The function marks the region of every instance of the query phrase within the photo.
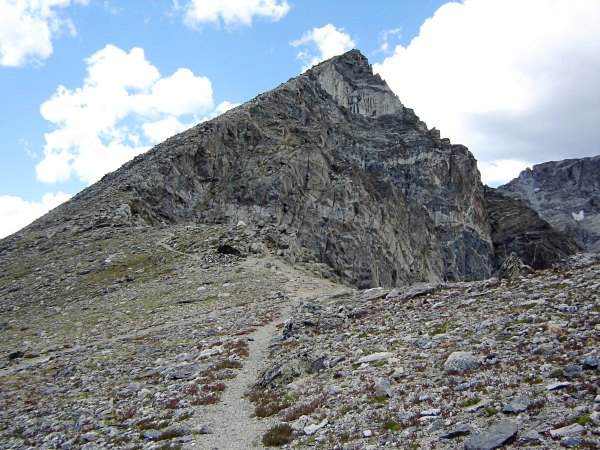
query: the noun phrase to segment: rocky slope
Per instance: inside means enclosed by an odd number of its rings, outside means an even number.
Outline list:
[[[521,199],[557,230],[571,237],[582,247],[589,251],[600,252],[600,155],[595,157],[548,162],[536,165],[531,169],[524,170],[518,177],[507,184],[498,188],[503,193],[517,199]]]
[[[199,448],[240,449],[265,444],[349,448],[484,448],[478,442],[497,439],[518,446],[593,446],[598,444],[599,263],[589,255],[564,264],[558,260],[576,250],[524,204],[483,188],[472,154],[430,130],[389,89],[359,52],[353,51],[322,64],[218,118],[181,133],[120,168],[20,232],[0,241],[0,448],[130,449]],[[506,255],[513,251],[537,268],[556,262],[558,268],[508,280],[488,279]],[[511,259],[518,273],[522,264],[517,257]]]
[[[357,291],[330,282],[301,267],[292,268],[264,251],[248,256],[230,254],[232,248],[250,248],[261,234],[258,226],[180,225],[168,227],[100,228],[88,232],[86,240],[73,240],[67,233],[57,233],[49,246],[46,234],[31,235],[16,259],[4,240],[0,268],[1,323],[0,335],[0,449],[51,448],[73,449],[262,448],[263,444],[285,448],[364,449],[397,448],[596,448],[600,443],[599,355],[600,341],[600,260],[583,254],[558,268],[511,279],[422,285],[392,291],[381,288]]]
[[[512,198],[495,189],[485,187],[485,203],[491,226],[491,236],[494,247],[494,260],[493,267],[498,270],[507,258],[514,253],[526,264],[536,270],[547,268],[556,262],[583,249],[571,238],[557,231],[521,200]]]
[[[354,50],[317,66],[298,77],[213,120],[197,126],[170,139],[106,177],[33,226],[34,230],[68,229],[76,233],[93,227],[143,223],[154,225],[192,221],[198,223],[262,224],[264,241],[289,262],[325,263],[337,278],[359,287],[400,285],[417,281],[480,279],[490,275],[493,249],[480,179],[475,160],[465,147],[452,144],[434,129],[429,130],[410,109],[404,107],[381,78],[373,74],[366,58]]]

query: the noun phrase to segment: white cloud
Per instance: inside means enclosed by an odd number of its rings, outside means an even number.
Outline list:
[[[191,28],[199,29],[203,24],[212,23],[218,26],[222,23],[228,27],[238,26],[242,25],[246,26],[250,26],[254,17],[262,17],[270,20],[277,21],[284,17],[290,9],[290,6],[286,0],[187,0],[182,7],[177,1],[174,2],[177,10],[184,10],[184,23]]]
[[[306,32],[298,39],[290,42],[290,45],[297,47],[316,47],[317,55],[312,54],[310,50],[304,49],[298,53],[297,58],[304,62],[303,71],[322,61],[343,53],[355,47],[355,41],[347,34],[343,28],[338,29],[333,24],[328,24],[320,28],[314,28]]]
[[[189,69],[179,69],[171,76],[161,77],[159,70],[146,59],[142,48],[133,48],[129,53],[110,44],[86,60],[87,74],[82,87],[70,90],[61,85],[52,97],[41,105],[40,111],[43,117],[54,125],[55,129],[45,135],[44,156],[36,168],[38,180],[46,183],[65,182],[74,175],[81,181],[92,183],[156,143],[201,121],[203,117],[213,111],[213,94],[209,78],[196,76]]]
[[[600,84],[597,77],[600,72],[600,2],[593,0],[466,0],[461,3],[447,3],[422,25],[419,35],[406,47],[397,46],[393,55],[373,67],[387,81],[406,106],[414,109],[421,118],[457,143],[468,145],[480,162],[485,182],[493,183],[508,181],[528,164],[555,159],[586,156],[600,153]]]
[[[390,53],[390,42],[393,40],[399,40],[402,36],[402,27],[393,29],[385,30],[380,33],[378,39],[381,43],[379,48],[377,52]]]
[[[527,167],[531,167],[533,164],[527,161],[520,160],[500,159],[489,162],[485,161],[479,161],[478,164],[482,179],[486,185],[495,187],[505,183],[519,174],[524,169]]]
[[[32,63],[40,64],[52,54],[53,50],[52,40],[63,31],[73,35],[77,33],[71,20],[62,16],[59,11],[68,7],[72,4],[87,4],[89,0],[0,0],[0,65],[16,67]]]
[[[70,198],[72,196],[59,191],[57,194],[49,193],[45,194],[40,202],[30,202],[16,196],[0,195],[0,238],[5,237],[15,232]]]

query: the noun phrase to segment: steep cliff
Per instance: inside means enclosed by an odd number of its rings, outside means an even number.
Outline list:
[[[493,188],[485,187],[485,201],[490,220],[492,241],[494,246],[494,259],[493,266],[495,270],[500,268],[505,260],[514,252],[526,264],[536,270],[548,268],[554,263],[582,250],[580,246],[567,236],[553,228],[522,200],[514,199]]]
[[[343,280],[358,287],[389,286],[420,281],[479,279],[490,275],[493,251],[481,183],[475,159],[465,147],[452,144],[421,122],[411,109],[405,108],[360,52],[352,51],[320,64],[284,84],[220,116],[173,137],[109,175],[37,223],[37,228],[68,227],[79,230],[91,227],[140,223],[150,224],[191,222],[212,223],[245,223],[260,228],[263,240],[289,261],[326,263]]]
[[[517,199],[522,199],[555,228],[571,237],[582,247],[588,251],[600,252],[600,156],[593,157],[549,162],[537,165],[522,172],[518,177],[507,184],[498,188],[500,192]]]

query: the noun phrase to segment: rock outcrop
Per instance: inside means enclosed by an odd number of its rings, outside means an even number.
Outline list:
[[[123,225],[124,219],[132,223],[245,223],[262,228],[262,239],[287,261],[327,264],[339,279],[359,287],[401,285],[411,283],[485,278],[490,275],[493,252],[481,181],[474,157],[464,146],[454,145],[424,124],[411,109],[405,108],[360,52],[354,50],[320,64],[284,84],[215,119],[173,137],[114,172],[35,224],[35,228],[69,227],[79,230],[94,226]]]
[[[523,201],[505,195],[500,191],[487,187],[485,187],[485,201],[491,227],[491,235],[494,247],[494,261],[493,266],[495,270],[499,269],[511,254],[517,255],[522,262],[536,270],[547,268],[556,262],[582,250],[572,239],[554,229]]]
[[[499,191],[514,198],[521,199],[538,213],[543,219],[547,221],[557,230],[564,233],[572,238],[582,247],[588,251],[596,252],[600,251],[600,156],[549,162],[537,165],[522,172],[518,177],[507,184],[498,188]]]

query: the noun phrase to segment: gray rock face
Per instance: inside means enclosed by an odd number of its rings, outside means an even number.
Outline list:
[[[545,220],[557,230],[566,234],[574,239],[581,247],[591,252],[600,252],[600,155],[595,157],[549,162],[537,165],[522,172],[518,177],[507,184],[498,188],[501,192],[514,198],[521,199],[534,209]]]
[[[291,263],[299,262],[327,264],[338,278],[361,288],[449,280],[481,279],[490,276],[493,251],[483,192],[475,159],[465,147],[452,144],[421,122],[412,110],[404,107],[382,79],[374,75],[366,59],[356,50],[317,65],[298,77],[222,115],[171,138],[101,180],[34,225],[45,230],[60,227],[82,228],[97,226],[89,217],[103,210],[103,227],[107,222],[157,225],[184,222],[237,224],[240,220],[253,227],[260,227],[263,242]]]
[[[471,353],[462,351],[454,352],[449,356],[444,364],[444,370],[448,372],[454,373],[458,373],[474,369],[480,366],[481,364],[478,358],[477,358]]]
[[[499,269],[514,252],[526,265],[536,270],[547,268],[557,261],[580,251],[581,247],[570,238],[554,229],[549,223],[541,218],[538,213],[528,206],[524,201],[510,197],[497,190],[486,187],[484,191],[486,208],[488,213],[491,227],[491,236],[494,247],[494,269]]]
[[[465,450],[493,450],[501,447],[513,439],[517,434],[518,428],[517,424],[507,420],[501,420],[489,430],[477,434],[465,442],[464,446]]]

